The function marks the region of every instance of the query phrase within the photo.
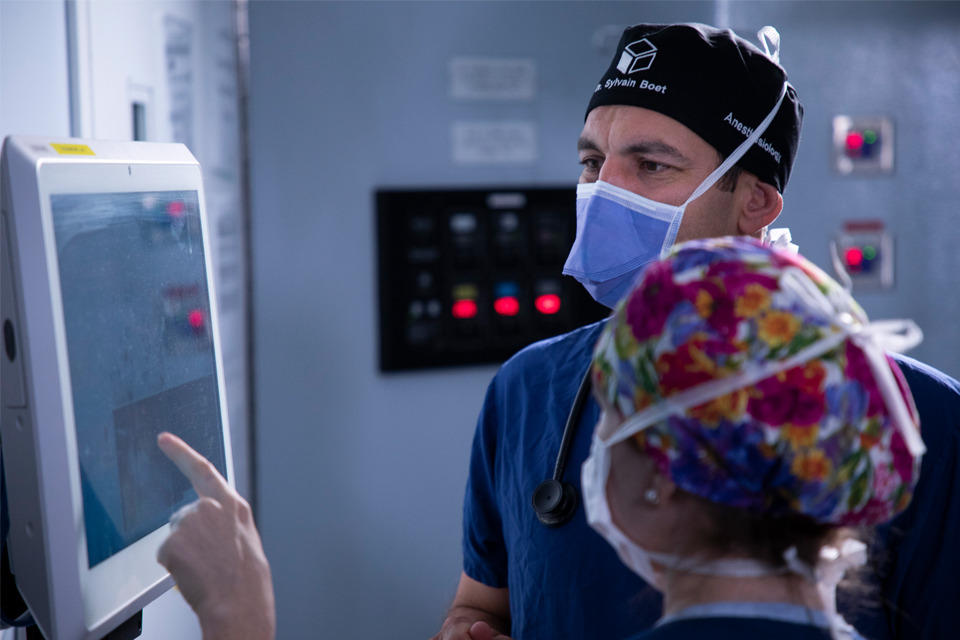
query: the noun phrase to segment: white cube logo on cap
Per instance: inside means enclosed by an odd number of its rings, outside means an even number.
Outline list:
[[[643,71],[649,69],[656,55],[657,49],[648,39],[644,38],[633,42],[626,46],[617,65],[617,69],[623,74],[631,74],[638,71]]]

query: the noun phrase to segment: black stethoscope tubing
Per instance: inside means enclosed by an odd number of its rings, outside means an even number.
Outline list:
[[[576,510],[579,500],[575,487],[562,479],[565,472],[572,443],[586,403],[591,391],[591,370],[589,366],[582,379],[573,404],[566,421],[552,477],[540,483],[535,490],[532,497],[532,505],[539,521],[549,527],[559,527],[569,522]]]

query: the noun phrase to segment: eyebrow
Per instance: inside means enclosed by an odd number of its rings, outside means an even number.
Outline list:
[[[578,140],[577,145],[577,150],[579,151],[588,150],[599,151],[599,148],[595,142],[585,136],[581,136]]]
[[[631,144],[624,148],[623,152],[627,154],[655,155],[664,156],[668,156],[676,160],[684,162],[690,162],[689,158],[676,148],[664,142],[655,140],[653,141],[642,141]]]
[[[627,145],[622,151],[625,154],[655,155],[664,156],[668,156],[678,161],[689,163],[690,159],[675,147],[659,140],[644,140]],[[600,151],[599,146],[592,140],[585,136],[581,136],[578,141],[577,146],[578,151],[590,150],[593,151]]]

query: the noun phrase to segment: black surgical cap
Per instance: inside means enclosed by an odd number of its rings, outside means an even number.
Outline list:
[[[756,47],[732,32],[700,24],[639,24],[624,31],[610,66],[598,84],[587,108],[587,114],[596,107],[608,105],[629,105],[653,110],[679,121],[709,143],[724,157],[729,156],[763,120],[773,108],[787,77],[784,69]],[[797,149],[803,110],[794,88],[788,84],[786,94],[777,114],[758,140],[737,164],[782,192],[787,182]]]

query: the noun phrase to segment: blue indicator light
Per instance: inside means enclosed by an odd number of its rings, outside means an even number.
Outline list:
[[[519,287],[516,282],[510,281],[502,281],[495,284],[494,291],[494,298],[515,297],[519,297]]]

